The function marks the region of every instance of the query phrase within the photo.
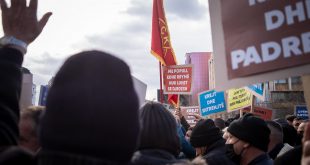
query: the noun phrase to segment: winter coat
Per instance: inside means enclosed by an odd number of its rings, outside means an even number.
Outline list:
[[[185,163],[186,161],[176,159],[176,157],[170,153],[166,151],[158,149],[144,149],[146,150],[141,150],[134,153],[133,157],[131,162],[135,165],[169,165],[177,163]]]
[[[208,165],[217,165],[221,164],[230,165],[234,165],[234,164],[226,155],[225,139],[221,139],[217,141],[209,146],[207,146],[207,150],[206,151],[204,156],[203,154],[203,157],[206,161]]]
[[[273,165],[273,161],[272,160],[268,155],[269,154],[263,154],[257,157],[248,164],[249,165]]]

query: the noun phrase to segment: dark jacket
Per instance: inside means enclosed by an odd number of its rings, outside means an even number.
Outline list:
[[[284,146],[284,144],[282,143],[280,143],[276,145],[268,154],[270,158],[274,160],[276,157],[277,159],[277,156],[281,150]]]
[[[84,155],[80,155],[68,153],[60,152],[59,151],[55,152],[51,151],[48,151],[44,150],[46,151],[41,151],[38,153],[37,160],[37,165],[131,165],[127,163],[122,163],[108,160],[93,158],[95,157],[89,157]]]
[[[32,153],[30,153],[16,146],[19,135],[19,131],[18,126],[20,109],[19,108],[19,101],[21,88],[22,78],[21,67],[23,59],[22,53],[14,49],[10,48],[0,48],[0,78],[1,76],[0,85],[0,164],[3,165],[26,164],[24,165],[32,164],[34,160]]]
[[[21,87],[22,78],[21,67],[23,59],[23,55],[18,51],[14,49],[8,48],[0,48],[0,75],[1,79],[0,84],[0,148],[12,146],[17,145],[17,141],[19,134],[18,124],[19,120],[19,102]]]
[[[273,162],[268,155],[269,154],[263,154],[257,157],[248,164],[249,165],[273,165]]]
[[[135,152],[132,158],[132,164],[137,165],[162,165],[180,163],[184,162],[186,161],[176,159],[175,156],[168,152],[163,150],[155,149],[145,149],[147,150],[142,150]]]
[[[207,146],[207,149],[205,155],[203,157],[206,161],[208,165],[217,165],[221,164],[230,165],[234,165],[234,164],[226,155],[225,140],[223,139],[221,139],[217,141],[216,142],[209,146]]]
[[[196,154],[195,150],[187,140],[186,140],[182,130],[183,127],[180,125],[178,125],[178,134],[180,139],[181,145],[181,155],[180,153],[179,158],[186,158],[191,159],[195,158]]]
[[[190,126],[186,120],[184,116],[183,115],[180,119],[180,122],[183,127],[185,130],[185,131],[189,131],[187,130],[191,127]]]
[[[294,164],[298,165],[301,164],[302,150],[302,146],[299,146],[295,147],[296,148],[289,150],[291,151],[288,151],[282,155],[276,158],[274,162],[275,165],[279,165]]]

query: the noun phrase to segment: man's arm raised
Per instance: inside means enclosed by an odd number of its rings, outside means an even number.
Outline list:
[[[11,0],[11,7],[8,7],[5,0],[0,0],[0,5],[1,5],[4,36],[0,51],[0,150],[7,147],[17,144],[17,139],[19,135],[18,129],[19,115],[19,102],[22,78],[21,69],[24,51],[23,46],[28,45],[36,39],[43,29],[49,18],[52,13],[46,13],[40,21],[37,20],[37,0],[31,0],[28,8],[26,4],[26,0]]]

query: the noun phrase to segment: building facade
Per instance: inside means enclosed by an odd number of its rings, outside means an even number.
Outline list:
[[[197,106],[199,105],[198,98],[198,94],[205,91],[209,90],[209,63],[212,56],[212,53],[210,52],[195,52],[191,53],[187,53],[186,55],[186,59],[185,64],[192,64],[193,66],[193,74],[192,89],[192,93],[190,97],[189,98],[189,105],[192,106]]]

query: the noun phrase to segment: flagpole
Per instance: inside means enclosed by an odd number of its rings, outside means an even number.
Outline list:
[[[159,62],[159,66],[160,80],[160,102],[163,103],[163,96],[162,83],[162,73],[161,69],[162,67],[161,62]]]

